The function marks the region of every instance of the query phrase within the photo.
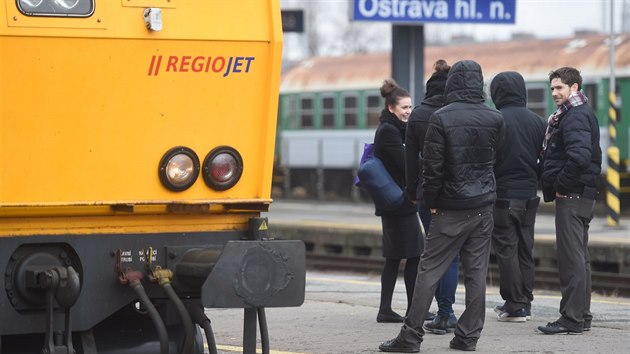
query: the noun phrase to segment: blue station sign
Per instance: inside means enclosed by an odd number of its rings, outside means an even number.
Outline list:
[[[474,23],[497,24],[515,24],[515,7],[516,0],[353,0],[352,19],[356,21],[377,21],[403,23],[441,22],[450,23]]]

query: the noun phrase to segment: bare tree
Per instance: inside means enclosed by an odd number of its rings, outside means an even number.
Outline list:
[[[307,1],[305,10],[306,22],[306,32],[308,47],[308,54],[311,56],[318,56],[321,52],[321,48],[322,44],[320,41],[319,30],[318,30],[320,23],[318,23],[319,14],[315,1]]]
[[[391,48],[391,41],[389,33],[391,32],[391,26],[384,27],[350,22],[346,26],[343,30],[340,40],[336,44],[341,47],[341,54],[364,53],[372,52],[376,50],[387,50]]]
[[[349,0],[328,0],[324,1],[306,0],[286,0],[282,3],[287,7],[303,9],[305,20],[305,33],[298,35],[302,38],[298,40],[287,41],[286,45],[301,46],[292,50],[298,51],[307,56],[330,55],[339,55],[387,50],[391,49],[391,26],[386,23],[364,22],[351,22],[349,14]]]

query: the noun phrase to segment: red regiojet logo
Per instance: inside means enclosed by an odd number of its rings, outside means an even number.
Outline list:
[[[147,76],[157,76],[161,73],[179,73],[183,72],[202,73],[215,73],[220,74],[224,77],[234,73],[249,73],[255,57],[235,56],[226,57],[222,56],[213,57],[209,56],[172,56],[152,55]]]

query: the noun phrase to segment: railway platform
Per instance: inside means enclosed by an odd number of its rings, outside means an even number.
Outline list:
[[[380,218],[375,216],[373,206],[367,203],[335,203],[316,201],[295,201],[277,200],[271,206],[269,212],[265,214],[269,219],[270,230],[273,237],[284,239],[300,239],[306,243],[307,255],[307,265],[311,268],[325,269],[368,270],[378,271],[382,267],[381,232]],[[589,234],[589,247],[593,277],[593,290],[602,294],[630,296],[630,215],[625,214],[621,216],[620,225],[616,227],[609,227],[605,216],[597,213],[591,223]],[[540,288],[556,288],[558,282],[555,237],[554,204],[546,203],[539,210],[535,226],[534,256],[536,265],[536,285]],[[488,281],[489,286],[498,284],[498,271],[493,253],[491,253]]]
[[[380,247],[381,226],[371,204],[276,200],[264,216],[268,216],[271,237],[304,240],[307,246],[307,266],[305,302],[302,306],[294,308],[266,308],[271,354],[378,353],[378,344],[394,337],[400,329],[400,323],[376,323],[376,316],[380,299],[380,270],[382,259]],[[623,215],[619,227],[607,227],[605,217],[597,215],[591,224],[589,245],[593,262],[597,269],[593,274],[599,290],[592,293],[593,322],[591,331],[579,336],[539,334],[535,328],[559,318],[560,295],[551,283],[541,282],[539,278],[548,277],[550,282],[557,281],[555,270],[555,227],[552,207],[547,205],[540,210],[536,225],[535,248],[537,263],[537,280],[532,309],[533,320],[522,323],[506,323],[497,321],[493,308],[503,303],[498,291],[496,269],[491,266],[486,295],[485,325],[477,347],[478,353],[615,353],[630,352],[630,295],[625,293],[630,281],[630,217]],[[243,309],[207,309],[207,315],[211,319],[219,353],[242,353]],[[447,346],[453,334],[442,335],[426,334],[420,353],[455,353]],[[407,305],[404,285],[400,277],[395,289],[393,309],[404,314]],[[457,317],[464,311],[464,287],[460,281],[454,307]],[[434,312],[437,308],[434,301],[431,308]]]
[[[376,323],[380,294],[380,280],[378,274],[308,271],[306,278],[306,300],[300,308],[272,308],[266,309],[271,354],[319,354],[378,353],[378,344],[396,336],[400,328],[400,323]],[[522,323],[497,322],[497,316],[492,309],[502,303],[497,287],[487,287],[485,323],[477,348],[477,353],[630,353],[630,298],[610,296],[593,295],[591,308],[594,315],[592,330],[581,335],[545,335],[537,332],[536,328],[557,319],[560,297],[559,292],[536,290],[532,308],[532,320]],[[243,309],[209,309],[205,312],[211,320],[219,353],[242,353]],[[453,334],[439,335],[426,333],[421,348],[421,353],[458,353],[447,346]],[[399,279],[395,289],[393,309],[403,314],[407,306],[403,281]],[[456,294],[455,313],[458,317],[464,309],[464,289],[460,286]],[[438,308],[434,300],[431,308],[434,312]]]

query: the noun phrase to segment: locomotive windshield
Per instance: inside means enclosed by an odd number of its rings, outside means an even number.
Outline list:
[[[30,16],[72,17],[88,17],[92,15],[94,11],[94,0],[18,0],[16,1],[18,9],[25,15]]]

